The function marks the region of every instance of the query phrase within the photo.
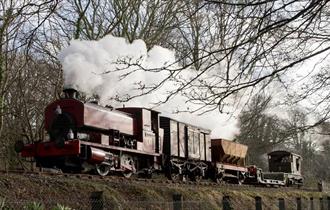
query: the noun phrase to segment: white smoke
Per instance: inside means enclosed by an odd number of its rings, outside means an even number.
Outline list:
[[[120,75],[136,70],[137,66],[128,66],[127,63],[138,63],[145,68],[159,68],[174,60],[174,53],[168,50],[158,46],[153,47],[148,53],[145,43],[141,40],[135,40],[132,44],[127,43],[125,39],[111,36],[107,36],[99,41],[81,41],[75,40],[71,41],[70,46],[62,50],[58,56],[62,64],[64,72],[64,81],[66,86],[74,86],[88,95],[99,94],[101,102],[105,102],[116,95],[120,95],[130,93],[130,95],[138,94],[138,91],[133,89],[138,87],[135,83],[141,82],[147,85],[151,85],[158,82],[167,75],[163,73],[143,72],[139,71],[127,76],[124,80],[120,80]],[[116,71],[119,69],[124,69],[121,71]]]
[[[67,48],[63,49],[58,56],[63,68],[65,86],[72,86],[90,96],[96,93],[100,98],[100,102],[104,104],[110,104],[116,108],[123,105],[112,100],[115,96],[130,96],[139,94],[146,90],[138,89],[141,84],[148,86],[156,84],[169,76],[170,71],[161,70],[163,67],[167,69],[175,69],[179,67],[176,65],[175,52],[159,46],[154,46],[148,51],[146,45],[143,40],[136,40],[132,43],[128,43],[124,38],[115,37],[109,35],[97,41],[88,41],[72,40]],[[198,116],[189,113],[173,114],[176,110],[183,110],[189,108],[192,110],[196,108],[196,105],[186,103],[186,99],[182,96],[178,95],[168,102],[155,108],[165,115],[171,116],[178,120],[202,126],[212,130],[212,136],[231,139],[238,131],[234,117],[229,120],[227,116],[215,111]],[[169,80],[156,91],[151,94],[145,95],[131,100],[125,104],[126,106],[145,107],[151,108],[158,102],[164,100],[169,91],[174,90],[176,84]],[[188,69],[180,73],[182,77],[188,78],[196,73],[192,69]],[[140,67],[148,69],[157,69],[157,71],[143,71]],[[129,72],[133,72],[125,77],[120,77]],[[134,64],[138,62],[139,66],[129,64]]]

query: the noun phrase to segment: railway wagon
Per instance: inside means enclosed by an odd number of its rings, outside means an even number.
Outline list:
[[[231,141],[223,139],[212,139],[211,144],[211,148],[213,171],[212,169],[211,176],[218,182],[227,181],[241,184],[244,181],[246,173],[248,172],[245,160],[248,148],[246,145],[241,144]]]
[[[208,169],[208,164],[211,160],[211,152],[210,148],[211,144],[210,133],[212,131],[197,126],[181,122],[168,117],[160,116],[160,126],[164,131],[163,147],[164,169],[167,177],[173,180],[190,178],[192,180],[199,180],[204,177],[205,179]]]

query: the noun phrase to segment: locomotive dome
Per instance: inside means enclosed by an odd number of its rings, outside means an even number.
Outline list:
[[[79,97],[79,93],[77,89],[74,88],[74,86],[65,86],[67,87],[63,87],[63,91],[65,99],[66,98],[70,98],[77,99]]]

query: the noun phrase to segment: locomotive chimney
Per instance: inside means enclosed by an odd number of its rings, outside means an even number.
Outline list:
[[[63,91],[65,98],[77,99],[79,95],[78,91],[75,89],[71,87],[66,87],[68,88],[64,88]]]

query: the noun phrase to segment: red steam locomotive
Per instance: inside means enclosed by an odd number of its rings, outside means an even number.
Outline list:
[[[120,173],[127,178],[134,174],[138,174],[149,177],[156,171],[164,173],[170,179],[182,179],[199,180],[203,178],[211,178],[218,181],[230,181],[238,183],[269,184],[279,185],[296,184],[302,184],[300,169],[293,170],[294,166],[300,164],[301,158],[292,159],[292,154],[286,154],[276,158],[270,158],[274,171],[280,179],[273,178],[265,179],[261,170],[253,166],[245,167],[245,158],[247,151],[247,146],[220,139],[210,139],[210,130],[162,116],[156,111],[150,109],[133,107],[114,109],[110,107],[103,107],[93,103],[84,103],[77,99],[78,92],[73,89],[64,89],[64,98],[55,101],[47,106],[45,110],[45,128],[49,135],[49,140],[26,145],[21,141],[16,143],[15,150],[20,153],[22,157],[33,157],[39,167],[60,169],[64,172],[87,172],[96,171],[100,176],[105,176],[111,173]],[[281,162],[287,156],[286,172],[281,172]],[[296,176],[287,176],[292,173]],[[295,165],[290,163],[295,160]]]

